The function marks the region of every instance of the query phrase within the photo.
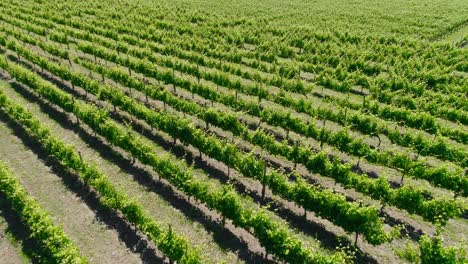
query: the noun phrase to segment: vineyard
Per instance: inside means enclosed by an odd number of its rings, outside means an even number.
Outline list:
[[[452,264],[468,262],[468,2],[460,0],[337,1],[271,0],[262,1],[110,0],[96,1],[2,0],[0,6],[0,263],[391,263]]]

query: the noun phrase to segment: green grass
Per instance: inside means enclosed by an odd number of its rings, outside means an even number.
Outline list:
[[[451,42],[452,43],[457,42],[464,38],[468,36],[468,25],[466,25],[460,29],[455,31],[447,36],[443,41]],[[468,45],[466,45],[462,48],[467,49],[468,47]]]

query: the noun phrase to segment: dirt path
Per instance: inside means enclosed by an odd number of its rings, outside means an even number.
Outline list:
[[[16,242],[10,233],[9,226],[6,220],[3,216],[4,211],[1,209],[4,208],[0,206],[0,257],[1,255],[0,263],[5,264],[14,264],[29,263],[30,261],[22,254],[20,246],[18,242]]]

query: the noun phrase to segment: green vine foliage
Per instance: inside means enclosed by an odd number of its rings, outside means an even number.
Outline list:
[[[268,218],[261,217],[263,211],[255,212],[245,207],[241,197],[231,188],[227,187],[222,190],[211,190],[207,184],[196,178],[190,170],[182,169],[167,158],[159,157],[151,148],[136,137],[120,128],[111,120],[106,113],[93,106],[75,100],[69,95],[41,79],[36,75],[25,69],[11,62],[7,64],[4,57],[0,59],[0,67],[5,69],[18,81],[30,87],[53,103],[74,114],[96,132],[107,139],[110,143],[123,149],[143,163],[149,165],[162,177],[189,196],[191,196],[204,203],[210,208],[218,212],[225,217],[231,219],[234,225],[249,230],[253,229],[253,234],[259,239],[260,243],[270,253],[285,261],[293,263],[331,263],[344,262],[345,256],[340,253],[326,256],[322,254],[301,246],[301,242],[291,235],[285,227]],[[173,248],[186,247],[186,244],[175,242],[164,252],[172,259],[180,259],[191,263],[197,261],[196,254],[188,250],[177,250]],[[105,205],[116,206],[124,212],[134,213],[134,206],[130,203],[124,203],[115,193],[105,200]],[[103,184],[102,178],[95,182],[105,194],[112,188]],[[148,229],[147,220],[140,216],[142,226]],[[95,173],[88,172],[84,176],[92,178]],[[157,225],[152,225],[149,230],[154,230]],[[130,101],[120,98],[123,102],[130,103]],[[164,238],[160,234],[157,240]],[[177,254],[183,251],[183,255]],[[80,158],[75,156],[75,160]]]
[[[77,264],[84,263],[88,263],[87,259],[81,256],[78,248],[68,237],[60,226],[54,225],[51,217],[28,193],[17,178],[12,173],[5,163],[0,160],[0,193],[5,196],[8,203],[11,207],[20,217],[29,229],[30,237],[39,244],[39,252],[35,252],[33,257],[36,261],[44,263],[72,263]],[[0,107],[4,106],[8,103],[5,97],[0,90]]]

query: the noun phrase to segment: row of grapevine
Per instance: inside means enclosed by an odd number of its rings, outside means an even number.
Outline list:
[[[369,116],[369,114],[381,117],[385,119],[390,120],[409,127],[426,131],[432,134],[439,134],[447,137],[453,140],[464,144],[468,143],[468,137],[467,133],[458,129],[450,129],[439,124],[434,117],[426,113],[415,114],[414,112],[401,108],[395,108],[380,104],[366,99],[365,104],[350,101],[349,98],[342,98],[336,95],[321,95],[323,100],[323,101],[337,105],[346,110],[347,108],[367,113],[366,115]],[[370,135],[378,131],[388,130],[387,134],[391,134],[396,132],[391,131],[386,127],[379,129],[382,126],[372,120],[369,126],[374,127],[371,131],[362,132]],[[435,102],[431,108],[437,108]]]
[[[374,89],[377,90],[371,94],[371,97],[380,102],[384,104],[391,104],[401,108],[405,108],[411,110],[421,110],[426,112],[434,116],[446,119],[454,122],[463,124],[464,125],[468,125],[468,117],[467,113],[468,109],[464,106],[460,104],[453,103],[454,101],[457,102],[459,97],[455,94],[456,98],[449,98],[452,102],[452,106],[446,106],[442,105],[442,100],[437,97],[433,98],[428,102],[423,101],[426,99],[415,98],[412,96],[408,96],[402,95],[388,91],[378,89]]]
[[[5,163],[0,160],[0,194],[5,197],[8,204],[20,217],[27,227],[31,238],[35,240],[39,245],[38,249],[41,251],[33,257],[38,261],[45,263],[87,263],[88,261],[81,255],[77,246],[70,240],[61,227],[54,224],[51,217],[28,193],[17,178],[12,173]],[[9,103],[0,90],[0,107],[9,107]]]

